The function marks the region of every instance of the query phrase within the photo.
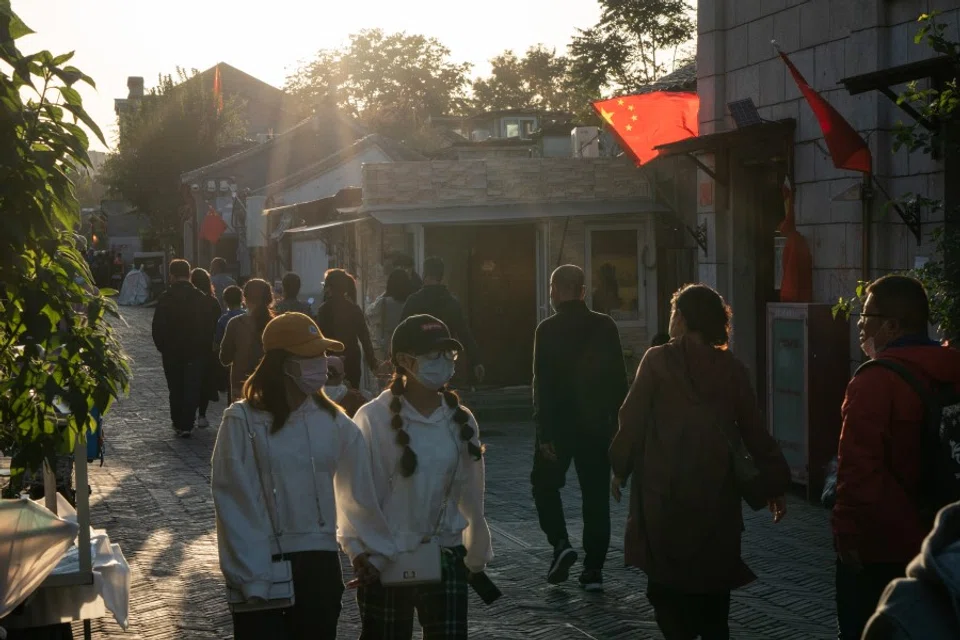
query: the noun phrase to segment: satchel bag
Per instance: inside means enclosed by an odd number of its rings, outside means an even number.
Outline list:
[[[266,600],[248,601],[240,589],[231,585],[227,584],[227,599],[230,610],[235,613],[241,613],[292,607],[295,603],[295,598],[292,567],[289,560],[284,559],[281,540],[283,535],[278,526],[279,516],[276,489],[267,490],[262,470],[256,435],[251,427],[249,414],[246,406],[240,404],[244,413],[248,435],[251,441],[256,466],[266,507],[273,532],[281,551],[279,560],[271,560],[271,583]],[[268,473],[273,488],[272,465],[269,465],[269,450],[267,451]],[[272,504],[275,514],[271,516],[271,494],[273,499]]]
[[[447,430],[453,439],[457,453],[457,464],[445,493],[432,535],[424,537],[416,549],[398,554],[395,560],[387,565],[380,574],[380,583],[387,587],[437,584],[442,581],[442,563],[441,555],[444,551],[440,545],[439,534],[451,492],[459,472],[461,452],[459,444],[447,426]],[[391,488],[393,485],[393,478],[391,478]]]
[[[721,430],[727,443],[729,454],[737,488],[744,501],[756,512],[767,505],[767,497],[764,492],[762,476],[738,431],[730,426],[720,426]]]

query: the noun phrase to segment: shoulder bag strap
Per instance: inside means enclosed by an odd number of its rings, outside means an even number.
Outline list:
[[[257,444],[257,438],[252,426],[248,408],[244,402],[240,406],[244,414],[246,430],[250,439],[255,462],[268,516],[282,558],[283,552],[281,539],[282,533],[279,528],[279,513],[277,501],[277,493],[273,483],[272,470],[272,464],[268,468],[271,489],[268,491],[263,472]],[[267,454],[268,466],[270,462],[268,449]],[[274,512],[271,514],[271,504]]]
[[[441,508],[437,518],[432,536],[438,536],[446,512],[449,499],[459,474],[461,459],[463,453],[459,442],[450,429],[448,424],[445,430],[450,435],[454,442],[456,451],[456,466],[446,489],[443,500],[441,504]]]

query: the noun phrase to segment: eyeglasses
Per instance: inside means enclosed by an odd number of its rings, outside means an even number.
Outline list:
[[[455,361],[458,359],[459,355],[458,351],[450,350],[444,351],[438,351],[425,354],[421,356],[429,360],[437,360],[441,358],[444,358],[448,360]]]

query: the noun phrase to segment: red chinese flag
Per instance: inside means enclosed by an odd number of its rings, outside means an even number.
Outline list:
[[[201,226],[200,233],[200,238],[206,240],[212,244],[216,243],[228,226],[212,206],[208,206],[208,211]]]
[[[809,85],[799,71],[783,52],[779,53],[801,92],[810,106],[818,122],[836,168],[852,170],[868,173],[872,173],[872,157],[868,145],[855,129],[847,122],[839,112],[813,89]]]
[[[216,65],[215,69],[213,87],[213,92],[217,107],[217,113],[220,114],[223,110],[223,99],[221,75],[219,65]]]
[[[660,154],[654,147],[698,136],[698,122],[699,100],[697,93],[683,92],[653,92],[639,95],[623,96],[593,103],[593,107],[616,136],[623,147],[640,164],[645,164]]]
[[[795,225],[794,192],[788,176],[782,187],[785,206],[785,217],[778,229],[786,238],[782,259],[782,275],[780,291],[781,302],[813,302],[812,263],[812,256],[807,242],[803,235],[797,230]]]

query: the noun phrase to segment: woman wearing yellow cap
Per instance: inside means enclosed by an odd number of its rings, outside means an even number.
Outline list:
[[[242,400],[230,406],[224,414],[212,460],[212,487],[216,511],[219,555],[233,615],[235,638],[297,639],[302,638],[336,638],[343,590],[338,545],[350,556],[359,583],[378,579],[378,570],[395,556],[395,545],[375,495],[367,445],[357,426],[322,392],[327,379],[327,352],[344,350],[341,343],[325,338],[311,318],[300,313],[286,313],[271,320],[262,333],[264,356],[243,387]]]

